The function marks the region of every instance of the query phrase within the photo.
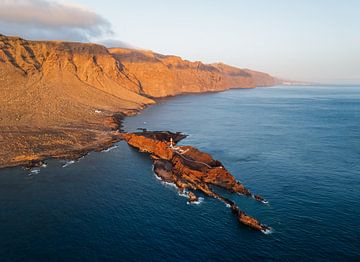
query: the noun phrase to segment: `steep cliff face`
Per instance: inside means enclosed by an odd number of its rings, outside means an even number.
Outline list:
[[[0,146],[0,166],[13,165],[50,156],[64,157],[70,152],[83,152],[118,139],[113,130],[118,126],[113,117],[116,113],[128,115],[143,108],[148,104],[155,103],[152,97],[163,97],[188,92],[220,91],[230,88],[272,84],[269,76],[262,73],[239,69],[220,64],[206,65],[200,62],[190,62],[175,56],[166,56],[147,51],[124,49],[108,49],[101,45],[82,43],[73,43],[57,41],[28,41],[20,38],[0,35]]]
[[[220,70],[222,74],[226,76],[228,81],[227,85],[231,88],[238,87],[238,85],[242,83],[246,83],[246,80],[249,81],[248,84],[249,87],[270,86],[281,84],[282,82],[280,79],[273,77],[266,73],[251,70],[247,69],[241,69],[221,63],[211,64]]]
[[[0,146],[0,166],[15,165],[26,161],[35,160],[51,156],[63,156],[69,153],[80,152],[97,148],[102,144],[106,144],[114,140],[116,136],[112,130],[117,126],[113,119],[114,113],[119,112],[128,113],[141,108],[154,101],[138,94],[138,86],[127,75],[121,64],[102,46],[91,44],[28,41],[14,37],[0,36]]]
[[[232,88],[253,88],[259,85],[263,86],[276,84],[276,79],[266,74],[259,72],[244,70],[226,65],[221,63],[208,65],[200,62],[191,62],[176,56],[167,56],[148,51],[117,48],[108,49],[117,60],[121,63],[138,79],[141,86],[141,91],[145,94],[154,97],[159,97],[170,96],[185,93],[220,91]]]
[[[256,71],[248,69],[244,69],[244,71],[252,76],[254,84],[258,87],[263,86],[270,86],[282,84],[283,82],[281,79],[275,78],[266,73]]]
[[[23,106],[29,102],[33,110],[38,108],[35,104],[41,106],[39,114],[48,111],[48,114],[55,113],[61,117],[63,113],[68,117],[68,111],[73,107],[77,109],[81,108],[86,111],[92,108],[100,108],[113,111],[120,111],[126,109],[136,109],[153,101],[144,97],[140,96],[137,83],[127,75],[123,66],[116,60],[112,56],[105,47],[93,44],[88,44],[57,42],[44,42],[28,41],[18,38],[0,36],[0,61],[1,75],[0,82],[3,88],[9,88],[4,94],[8,96],[19,93],[19,101]],[[16,102],[12,98],[10,102]],[[31,109],[30,113],[35,113]]]

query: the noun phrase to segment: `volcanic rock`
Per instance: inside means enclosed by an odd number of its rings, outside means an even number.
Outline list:
[[[254,195],[229,173],[220,161],[213,159],[210,155],[191,146],[178,146],[175,144],[186,136],[179,133],[175,133],[160,131],[148,131],[144,130],[143,132],[129,133],[122,134],[129,145],[136,148],[141,152],[149,153],[154,160],[154,171],[163,181],[175,184],[181,192],[188,192],[188,198],[190,203],[199,200],[194,192],[197,191],[209,196],[220,200],[230,207],[232,211],[238,218],[239,222],[256,230],[264,231],[268,228],[253,217],[246,215],[244,211],[240,210],[234,202],[224,197],[215,191],[215,187],[224,189],[232,193],[236,193],[251,197]],[[259,201],[265,200],[260,196],[254,198]]]

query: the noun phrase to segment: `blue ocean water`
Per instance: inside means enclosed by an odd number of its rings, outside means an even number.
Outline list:
[[[219,201],[207,198],[199,205],[187,205],[185,198],[179,196],[175,188],[163,184],[156,179],[152,171],[152,161],[144,154],[140,154],[122,141],[110,152],[93,152],[71,165],[64,167],[65,161],[50,160],[47,167],[29,176],[29,172],[20,168],[0,169],[0,261],[112,261],[256,261],[260,260],[313,261],[360,260],[360,87],[279,87],[248,89],[198,95],[187,95],[160,100],[158,105],[152,106],[139,115],[125,119],[124,130],[131,131],[143,127],[153,130],[182,131],[190,136],[180,143],[193,145],[210,153],[222,162],[232,174],[254,192],[263,196],[270,202],[267,206],[244,197],[228,194],[241,208],[273,229],[272,234],[266,235],[247,228],[239,224],[229,210]]]

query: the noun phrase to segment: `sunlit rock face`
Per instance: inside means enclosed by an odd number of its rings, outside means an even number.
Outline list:
[[[255,87],[256,83],[252,73],[223,65],[206,65],[200,62],[190,62],[174,56],[166,56],[150,52],[127,49],[109,49],[98,44],[55,41],[30,41],[19,38],[0,35],[0,83],[1,97],[0,124],[1,132],[0,167],[34,163],[48,157],[59,157],[72,158],[93,150],[99,149],[118,140],[119,117],[134,114],[148,105],[155,103],[154,98],[193,92],[219,91],[234,87]]]
[[[248,215],[237,206],[236,203],[224,197],[215,190],[216,187],[224,189],[232,193],[236,193],[251,197],[259,201],[263,202],[263,198],[259,196],[255,196],[229,173],[220,161],[215,160],[207,153],[201,151],[191,146],[176,146],[176,143],[186,137],[182,134],[165,131],[148,131],[144,130],[143,132],[129,133],[123,134],[124,139],[132,146],[142,152],[149,153],[154,162],[154,171],[159,178],[168,183],[173,183],[179,189],[180,193],[185,194],[188,198],[189,203],[197,202],[199,198],[197,194],[201,193],[207,196],[218,199],[226,204],[237,217],[238,221],[242,224],[259,231],[265,231],[269,229],[267,226],[263,225],[256,219]]]
[[[201,62],[191,62],[176,56],[158,54],[151,51],[147,51],[117,48],[108,49],[120,63],[124,65],[131,74],[137,79],[141,86],[141,91],[145,94],[154,97],[158,97],[171,96],[183,93],[191,93],[220,91],[232,88],[253,88],[257,86],[264,86],[277,84],[280,81],[267,74],[249,70],[245,70],[219,63],[215,64],[205,64]]]

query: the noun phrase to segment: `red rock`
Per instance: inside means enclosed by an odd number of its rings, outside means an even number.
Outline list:
[[[188,202],[190,203],[198,201],[198,197],[192,192],[189,192],[188,195]]]
[[[189,202],[193,202],[199,200],[193,191],[197,190],[210,197],[216,198],[229,205],[232,211],[238,218],[239,222],[254,229],[263,231],[267,228],[256,219],[242,212],[234,202],[226,198],[215,192],[211,187],[216,186],[222,188],[230,192],[243,194],[247,196],[253,196],[248,189],[247,189],[229,173],[220,161],[215,160],[208,154],[190,146],[176,146],[176,142],[185,137],[178,133],[176,134],[169,132],[154,132],[144,131],[137,133],[131,133],[122,135],[128,144],[138,149],[142,152],[150,153],[154,161],[154,172],[164,181],[174,183],[182,193],[186,189],[188,193]],[[262,197],[256,195],[255,199],[262,201]],[[171,144],[170,139],[174,142]]]

